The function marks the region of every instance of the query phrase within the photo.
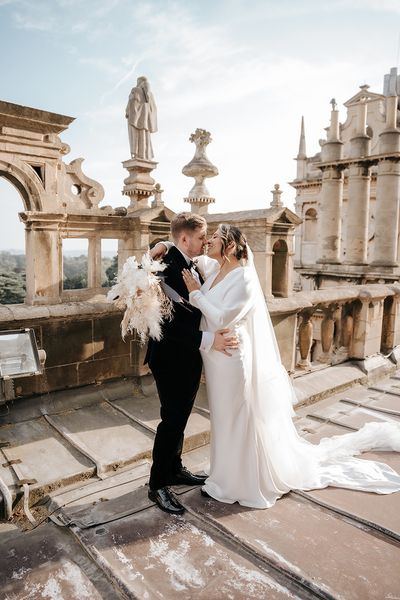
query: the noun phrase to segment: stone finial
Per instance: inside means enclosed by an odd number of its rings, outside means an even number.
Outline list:
[[[164,191],[161,187],[159,183],[157,183],[154,188],[154,190],[153,194],[154,198],[151,204],[151,207],[154,208],[158,207],[162,207],[164,206],[164,202],[162,199],[162,194]]]
[[[327,131],[327,142],[334,142],[339,141],[340,137],[339,113],[337,109],[337,104],[335,99],[333,98],[330,102],[332,107],[331,114],[331,120],[330,125]]]
[[[281,200],[281,196],[283,192],[284,191],[280,190],[280,186],[279,184],[275,184],[274,186],[274,190],[271,191],[273,198],[270,204],[271,208],[282,208],[283,204]]]
[[[184,175],[195,178],[195,183],[189,193],[188,197],[183,200],[191,204],[192,211],[201,214],[208,212],[208,205],[215,202],[215,199],[211,197],[207,188],[204,182],[206,178],[213,177],[218,175],[218,169],[211,163],[206,155],[206,147],[212,141],[210,132],[203,129],[197,128],[195,132],[190,135],[189,141],[195,143],[196,147],[195,153],[193,158],[188,164],[183,167],[182,172]]]

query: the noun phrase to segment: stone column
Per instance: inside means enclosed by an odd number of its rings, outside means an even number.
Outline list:
[[[93,237],[88,239],[88,288],[100,288],[102,283],[101,278],[101,238]]]
[[[55,304],[61,302],[62,278],[62,268],[61,243],[59,229],[59,222],[47,220],[42,221],[41,216],[36,219],[25,213],[20,213],[20,219],[26,223],[25,235],[26,239],[26,303],[32,305]],[[50,215],[43,215],[44,219]]]
[[[391,304],[389,307],[390,311],[389,319],[387,319],[382,331],[382,351],[386,353],[391,350],[391,360],[398,365],[400,364],[400,284],[394,284],[388,287],[394,292]],[[385,303],[388,301],[386,298]],[[385,304],[384,305],[384,311],[385,309]]]
[[[348,188],[348,196],[346,240],[346,263],[357,265],[367,264],[368,238],[370,190],[370,180],[371,182],[370,170],[367,164],[361,161],[356,163],[350,163],[349,169]],[[370,139],[366,132],[367,103],[361,101],[358,106],[357,123],[355,135],[350,141],[350,148],[351,158],[364,158],[370,154]]]
[[[331,115],[331,123],[328,133],[327,140],[321,150],[321,163],[329,163],[325,166],[321,165],[323,171],[321,193],[318,208],[318,253],[317,263],[322,263],[337,264],[341,262],[341,250],[340,246],[341,232],[341,219],[343,192],[343,174],[340,166],[334,163],[341,159],[343,145],[339,138],[339,123],[337,110],[332,110]]]
[[[354,332],[351,353],[351,358],[360,360],[379,353],[381,347],[382,325],[383,310],[384,298],[375,298],[361,297],[361,306],[360,310],[356,312],[354,322]]]
[[[119,239],[118,244],[118,272],[119,274],[128,257],[135,256],[140,263],[143,254],[147,252],[150,240],[149,226],[145,223],[135,222],[132,225],[132,230],[125,235],[123,239]]]
[[[376,189],[375,234],[374,251],[374,259],[371,265],[380,266],[398,266],[398,234],[400,187],[400,162],[394,157],[386,156],[379,160]],[[386,128],[380,135],[379,152],[384,156],[400,152],[400,130],[396,128],[397,116],[397,105],[398,101],[397,96],[386,98]]]

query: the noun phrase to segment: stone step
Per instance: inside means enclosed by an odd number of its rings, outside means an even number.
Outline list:
[[[88,553],[111,576],[120,590],[125,590],[129,598],[157,598],[191,600],[227,599],[234,600],[267,598],[273,600],[278,599],[299,598],[296,585],[276,571],[266,568],[255,561],[250,553],[243,552],[239,545],[232,544],[214,529],[210,529],[189,512],[179,517],[169,516],[153,506],[101,525],[84,529],[75,526],[72,530]],[[135,505],[142,506],[147,504],[146,490],[142,488],[135,493]],[[306,595],[301,598],[311,597]]]
[[[141,396],[133,398],[133,397],[122,398],[112,401],[112,405],[120,410],[134,421],[149,431],[154,435],[160,420],[160,404],[157,396]],[[184,449],[184,453],[195,448],[209,443],[210,435],[210,427],[209,418],[203,413],[194,408],[189,418],[185,432]]]
[[[147,481],[150,470],[150,461],[144,460],[125,470],[110,476],[103,480],[93,480],[77,485],[72,486],[68,489],[57,490],[48,494],[44,502],[49,515],[57,511],[63,510],[63,514],[70,516],[83,508],[92,507],[101,502],[107,502],[119,496],[133,491],[142,486]]]
[[[335,598],[345,598],[349,600],[390,598],[395,590],[400,587],[400,572],[397,567],[400,556],[399,547],[348,523],[341,517],[293,494],[284,497],[268,510],[252,510],[236,505],[228,505],[209,499],[205,499],[193,492],[188,492],[184,504],[196,513],[211,521],[254,551],[273,563],[284,572],[288,572],[298,579],[308,583],[310,587]],[[359,493],[354,493],[355,501],[360,500]]]
[[[115,600],[126,598],[109,580],[99,566],[89,558],[77,540],[70,535],[67,530],[57,527],[53,523],[48,523],[28,533],[13,533],[7,537],[2,535],[2,550],[0,554],[0,594],[2,598],[11,600],[54,598],[75,600],[87,598],[91,600]]]
[[[138,426],[129,419],[107,403],[104,402],[93,407],[85,407],[52,415],[47,417],[52,426],[72,445],[77,448],[94,462],[99,476],[133,462],[148,457],[153,443],[153,437],[149,432]]]
[[[147,460],[143,460],[135,465],[115,474],[111,474],[105,479],[88,481],[79,485],[69,486],[69,489],[56,490],[48,494],[44,501],[40,505],[42,519],[44,505],[49,516],[54,513],[60,515],[60,510],[67,520],[72,520],[76,514],[90,509],[97,510],[97,504],[104,508],[106,502],[108,512],[112,505],[111,501],[121,496],[130,494],[147,483],[149,477],[151,462]],[[209,462],[209,447],[205,446],[188,452],[184,456],[184,464],[191,471],[195,473],[203,473]],[[175,491],[179,495],[188,488],[184,486],[174,486]],[[135,512],[134,503],[129,500],[130,512]],[[148,507],[154,503],[148,502]]]
[[[88,477],[94,473],[94,466],[92,462],[72,446],[42,418],[6,426],[0,427],[0,438],[2,442],[9,442],[9,446],[1,449],[5,461],[17,460],[19,470],[26,479],[35,481],[31,487],[33,491],[50,485],[56,481],[60,486],[83,477]],[[2,467],[0,475],[14,494],[18,488],[17,480],[12,466]]]
[[[388,414],[384,412],[379,412],[375,409],[379,406],[375,403],[374,410],[370,410],[368,407],[358,406],[351,403],[340,400],[327,406],[322,406],[310,407],[307,413],[307,417],[323,421],[329,421],[333,423],[345,426],[351,429],[358,429],[369,422],[398,422],[400,417],[392,414]]]
[[[366,375],[353,363],[349,362],[309,373],[301,377],[294,379],[293,383],[297,400],[297,406],[314,403],[343,390],[350,388],[355,385],[361,383],[367,383]]]
[[[157,396],[151,395],[146,396],[130,380],[99,386],[90,386],[75,391],[78,396],[74,397],[71,390],[35,398],[36,405],[30,400],[26,406],[24,402],[18,403],[10,416],[0,418],[0,442],[10,445],[2,448],[3,459],[0,463],[0,480],[10,490],[12,501],[22,492],[12,466],[6,463],[11,460],[19,460],[18,468],[24,479],[32,481],[30,504],[34,503],[51,488],[62,487],[95,476],[104,478],[115,472],[144,459],[150,460],[156,428],[159,421],[159,401]],[[208,444],[210,426],[208,416],[194,409],[189,419],[185,434],[184,453]],[[155,391],[149,385],[147,391]]]

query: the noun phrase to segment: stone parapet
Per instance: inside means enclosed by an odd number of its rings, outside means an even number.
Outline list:
[[[267,302],[284,365],[289,372],[297,375],[354,359],[372,377],[376,369],[387,371],[395,368],[400,356],[400,285],[372,285],[340,287],[297,293],[290,297],[269,299]],[[127,338],[125,342],[121,339],[120,323],[122,319],[122,312],[106,301],[104,295],[99,295],[89,301],[78,301],[40,306],[14,305],[0,306],[0,331],[33,327],[39,348],[45,349],[47,357],[44,375],[16,380],[16,396],[25,396],[85,385],[126,376],[141,377],[149,372],[147,366],[143,366],[145,350],[133,336]]]
[[[89,302],[75,302],[44,306],[9,305],[0,307],[0,330],[14,330],[24,328],[34,328],[38,347],[44,349],[47,356],[44,374],[39,376],[16,379],[15,384],[16,397],[38,394],[124,377],[135,377],[147,374],[148,368],[143,366],[145,348],[139,344],[133,336],[128,336],[124,342],[121,337],[120,323],[122,319],[122,312],[106,301],[104,296]]]
[[[361,367],[372,379],[378,370],[380,374],[394,369],[400,355],[396,349],[400,343],[400,285],[389,285],[371,284],[356,286],[345,286],[298,293],[289,298],[268,300],[268,307],[274,327],[283,362],[289,372],[301,374],[298,369],[309,371],[355,359]],[[390,362],[386,356],[392,357]],[[371,356],[375,357],[371,363]]]

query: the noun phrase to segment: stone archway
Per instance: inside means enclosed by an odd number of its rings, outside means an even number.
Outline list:
[[[25,252],[25,229],[19,218],[19,212],[24,210],[24,203],[22,195],[17,187],[8,177],[0,176],[0,204],[2,217],[0,223],[0,305],[15,304],[20,304],[25,302],[26,294],[26,275]]]
[[[0,158],[0,176],[10,182],[18,191],[23,201],[25,210],[28,211],[39,211],[43,210],[43,206],[42,197],[45,191],[39,177],[33,168],[15,157],[12,161]]]
[[[273,245],[272,268],[272,294],[276,297],[288,297],[288,247],[286,241],[282,239],[278,239]]]

